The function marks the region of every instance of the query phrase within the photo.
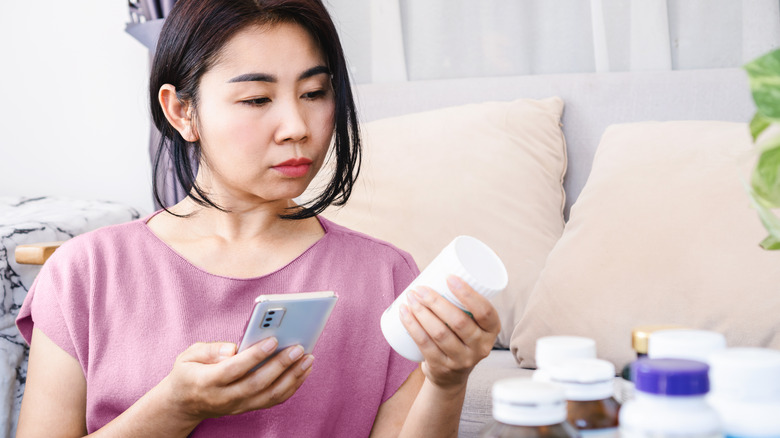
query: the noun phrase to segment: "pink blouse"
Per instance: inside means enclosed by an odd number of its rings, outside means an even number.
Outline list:
[[[196,342],[228,341],[238,343],[256,295],[332,290],[340,297],[313,352],[315,359],[312,374],[293,397],[274,408],[203,421],[191,436],[268,437],[368,437],[379,406],[393,395],[417,365],[394,353],[382,336],[379,325],[381,314],[420,272],[410,255],[389,244],[319,218],[326,235],[285,267],[259,278],[241,279],[212,275],[188,262],[163,242],[146,225],[149,217],[87,233],[68,241],[45,264],[26,298],[17,318],[18,329],[29,343],[35,326],[80,362],[87,382],[87,431],[96,431],[132,405],[169,373],[177,355]]]

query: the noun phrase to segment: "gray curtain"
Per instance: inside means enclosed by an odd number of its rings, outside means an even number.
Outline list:
[[[150,55],[150,65],[156,46],[158,37],[166,16],[167,16],[176,0],[131,0],[129,4],[130,20],[126,27],[127,32],[149,49]],[[164,206],[172,206],[184,198],[187,194],[178,181],[174,172],[171,158],[167,151],[164,151],[160,167],[157,170],[157,189],[162,199]],[[149,155],[153,166],[160,144],[160,132],[152,125],[150,130],[149,145]],[[163,207],[155,200],[155,208]]]

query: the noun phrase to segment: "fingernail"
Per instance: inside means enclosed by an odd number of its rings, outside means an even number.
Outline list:
[[[271,337],[262,341],[260,345],[261,349],[267,353],[269,353],[273,352],[276,347],[277,343],[277,341],[275,337]]]
[[[235,351],[235,344],[226,343],[221,346],[219,350],[219,355],[220,359],[223,359],[229,357],[233,355]]]
[[[449,275],[446,280],[449,287],[459,290],[463,288],[463,284],[462,280],[457,277],[453,275]]]
[[[314,358],[312,355],[308,355],[305,360],[302,362],[301,367],[303,370],[307,370],[313,364]]]
[[[290,351],[289,356],[291,360],[296,360],[302,356],[304,352],[304,350],[302,346],[299,345],[295,347]]]
[[[407,294],[407,299],[408,303],[410,306],[415,304],[419,302],[418,301],[416,294],[414,290],[410,290]]]
[[[415,291],[414,291],[417,296],[424,299],[428,297],[429,295],[428,289],[423,287],[419,289],[415,289]]]
[[[404,318],[408,318],[409,314],[409,309],[407,305],[402,305],[399,307],[399,311],[402,317]]]

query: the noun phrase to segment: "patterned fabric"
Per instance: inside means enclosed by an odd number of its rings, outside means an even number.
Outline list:
[[[15,320],[24,299],[41,267],[34,265],[18,265],[13,258],[16,245],[66,240],[80,234],[103,226],[125,222],[139,218],[139,212],[132,208],[118,203],[99,201],[90,201],[56,197],[27,198],[23,197],[0,197],[0,286],[2,293],[0,303],[0,436],[14,436],[25,382],[28,347],[16,328]]]

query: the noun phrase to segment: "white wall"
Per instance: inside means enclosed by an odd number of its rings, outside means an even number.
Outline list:
[[[123,31],[128,17],[126,2],[120,0],[22,1],[1,0],[0,15],[0,196],[62,195],[86,199],[104,199],[123,202],[147,212],[152,210],[150,166],[147,151],[149,123],[146,89],[148,57],[146,49]],[[339,29],[354,81],[360,83],[399,80],[409,80],[593,70],[590,3],[572,0],[553,6],[542,0],[517,0],[508,5],[500,0],[473,2],[466,0],[325,0]],[[780,44],[778,0],[668,0],[669,10],[670,61],[673,68],[706,68],[738,65]],[[603,0],[610,68],[616,70],[630,69],[630,5],[644,0]],[[523,34],[539,28],[539,35]],[[578,61],[577,69],[565,63]]]
[[[123,31],[128,15],[126,2],[114,0],[73,0],[69,1],[3,1],[0,11],[0,160],[0,196],[33,196],[56,195],[87,199],[102,199],[126,203],[145,212],[152,212],[151,173],[148,155],[149,118],[146,97],[148,50]]]

